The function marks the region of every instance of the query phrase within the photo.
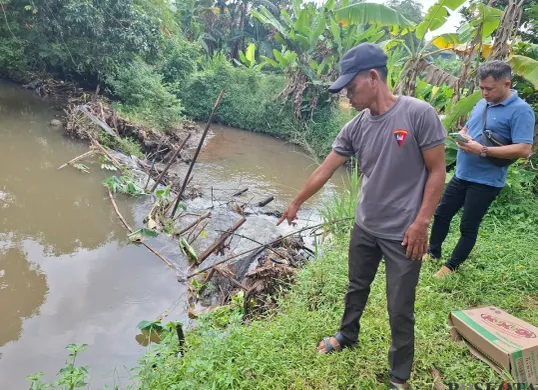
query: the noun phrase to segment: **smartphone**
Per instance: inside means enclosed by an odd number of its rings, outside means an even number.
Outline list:
[[[450,133],[449,136],[455,140],[458,141],[466,143],[470,141],[469,140],[459,133]]]

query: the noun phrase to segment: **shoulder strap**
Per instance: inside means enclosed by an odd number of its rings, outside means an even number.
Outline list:
[[[482,118],[482,131],[483,133],[486,129],[487,112],[488,106],[487,101],[486,103],[483,111]]]

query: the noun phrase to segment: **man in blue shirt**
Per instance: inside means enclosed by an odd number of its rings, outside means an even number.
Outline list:
[[[457,142],[459,148],[455,175],[446,188],[435,213],[428,252],[431,257],[440,259],[442,245],[448,233],[451,221],[460,208],[464,208],[460,226],[461,236],[450,258],[433,277],[442,277],[452,273],[467,259],[475,244],[481,222],[489,207],[505,185],[508,167],[500,167],[493,163],[488,157],[507,159],[528,158],[532,149],[535,118],[533,110],[525,101],[518,97],[517,91],[511,89],[511,67],[503,61],[492,61],[484,64],[478,70],[479,84],[483,98],[473,110],[465,126],[460,132],[469,142]],[[484,128],[513,142],[509,145],[492,147],[485,147],[481,136]]]

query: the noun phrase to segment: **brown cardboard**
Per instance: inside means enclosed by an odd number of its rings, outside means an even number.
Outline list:
[[[509,314],[503,310],[492,306],[483,307],[451,312],[449,318],[449,323],[453,340],[457,341],[463,339],[467,344],[474,355],[487,363],[500,374],[507,377],[506,372],[518,383],[538,384],[538,328]]]

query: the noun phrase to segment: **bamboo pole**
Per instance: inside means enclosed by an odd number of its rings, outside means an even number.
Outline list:
[[[215,114],[222,100],[224,93],[224,88],[220,93],[214,106],[201,138],[198,146],[194,156],[189,167],[187,174],[184,179],[183,184],[179,193],[176,199],[174,207],[172,211],[171,217],[173,218],[176,212],[187,184],[189,180],[192,170],[200,152],[211,124],[213,120]]]
[[[156,180],[155,183],[151,189],[150,192],[151,194],[156,189],[159,183],[165,175],[179,154],[191,136],[191,134],[189,133],[179,147],[175,152],[161,173]]]
[[[90,156],[95,152],[94,150],[90,150],[76,157],[60,166],[58,169],[59,170],[80,160]]]

